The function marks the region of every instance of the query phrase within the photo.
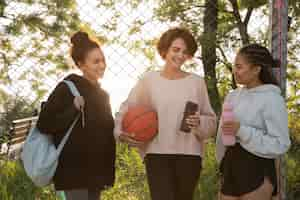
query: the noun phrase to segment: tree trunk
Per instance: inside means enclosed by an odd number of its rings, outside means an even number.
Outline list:
[[[204,66],[204,70],[211,104],[217,114],[219,114],[221,106],[219,94],[217,86],[216,73],[216,69],[215,71],[217,59],[216,52],[216,47],[217,39],[216,41],[217,29],[217,18],[218,12],[217,8],[218,2],[217,0],[207,0],[205,1],[204,24],[204,31],[201,39],[202,55],[202,61]]]

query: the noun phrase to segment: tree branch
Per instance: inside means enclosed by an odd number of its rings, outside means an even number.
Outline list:
[[[239,12],[239,8],[238,5],[237,0],[229,0],[232,5],[233,11],[233,15],[236,19],[237,20],[237,24],[240,34],[243,44],[244,45],[249,44],[249,36],[247,32],[247,24],[246,24],[242,21],[241,16]]]
[[[0,52],[4,65],[2,66],[5,66],[8,62],[8,60],[5,53],[1,52]]]
[[[241,19],[240,13],[239,12],[239,8],[237,2],[237,0],[229,0],[232,6],[233,10],[232,12],[234,16],[238,22],[239,23],[243,23]]]
[[[232,72],[232,68],[230,64],[229,63],[228,59],[224,51],[220,45],[218,45],[217,48],[221,54],[221,56],[222,56],[224,60],[219,59],[222,61],[222,62],[230,72]]]
[[[253,11],[253,7],[252,7],[248,8],[243,24],[244,23],[247,27],[248,24]]]
[[[234,77],[232,71],[232,66],[228,60],[226,55],[224,51],[220,45],[218,45],[217,48],[220,52],[224,60],[219,59],[231,73],[232,87],[233,88],[237,88],[236,81],[235,83]]]

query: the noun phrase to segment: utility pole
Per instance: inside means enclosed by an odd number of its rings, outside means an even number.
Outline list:
[[[288,22],[288,0],[270,0],[269,4],[270,6],[270,24],[271,32],[270,37],[271,51],[274,58],[280,61],[280,66],[277,68],[273,68],[273,71],[280,85],[284,97],[286,93],[286,80],[287,58],[287,44]],[[276,160],[276,164],[278,180],[278,194],[275,200],[287,200],[286,191],[286,168],[284,155],[280,157],[280,158]]]

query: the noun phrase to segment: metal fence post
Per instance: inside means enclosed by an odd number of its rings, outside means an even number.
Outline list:
[[[270,0],[269,4],[270,6],[270,24],[271,32],[270,37],[271,51],[274,58],[280,60],[280,65],[278,68],[274,68],[273,71],[276,76],[282,90],[283,95],[285,96],[286,90],[286,79],[287,57],[287,43],[288,21],[288,0]],[[279,200],[287,200],[286,191],[286,173],[285,160],[283,155],[276,162],[277,167],[278,181],[278,187],[279,195],[274,199]]]

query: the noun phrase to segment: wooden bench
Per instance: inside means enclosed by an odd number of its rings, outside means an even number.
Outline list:
[[[10,159],[18,159],[20,155],[24,142],[31,128],[36,122],[38,117],[36,116],[34,117],[32,117],[15,120],[12,122],[12,126],[9,133],[9,139],[7,145],[7,157]]]

